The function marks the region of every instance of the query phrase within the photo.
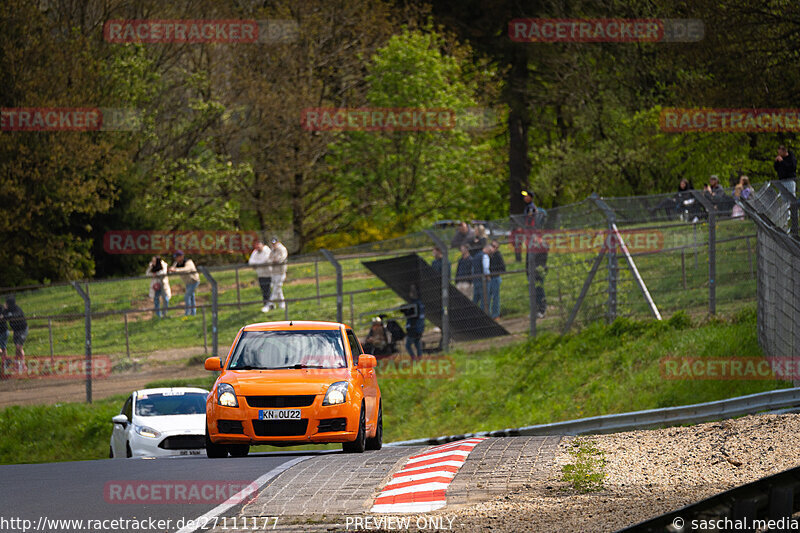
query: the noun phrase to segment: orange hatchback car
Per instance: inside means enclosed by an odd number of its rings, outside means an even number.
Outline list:
[[[380,449],[382,445],[382,404],[375,370],[376,358],[364,353],[353,330],[344,324],[329,322],[292,321],[251,324],[241,328],[225,362],[213,356],[205,361],[205,369],[212,371],[222,371],[208,397],[206,405],[206,449],[208,457],[246,456],[251,445],[262,444],[282,446],[307,444],[342,443],[345,452],[362,452],[366,449]]]

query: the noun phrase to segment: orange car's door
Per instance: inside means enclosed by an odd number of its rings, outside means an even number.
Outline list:
[[[362,376],[363,380],[363,389],[365,400],[367,425],[370,429],[376,422],[376,415],[377,380],[374,367],[367,369],[357,369]],[[347,337],[353,359],[354,364],[357,364],[359,356],[363,353],[360,344],[352,330],[347,329]]]

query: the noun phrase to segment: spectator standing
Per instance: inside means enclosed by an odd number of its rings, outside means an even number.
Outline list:
[[[743,188],[741,184],[737,184],[734,189],[734,198],[736,202],[732,210],[731,217],[734,218],[744,218],[744,213],[743,208],[739,205],[738,201],[740,201],[743,192]]]
[[[741,198],[746,200],[750,198],[754,191],[750,184],[749,177],[743,174],[740,178],[739,183],[742,187]]]
[[[174,263],[167,271],[178,273],[185,285],[185,294],[184,298],[185,308],[185,316],[196,316],[196,303],[195,292],[199,284],[200,278],[195,265],[192,259],[186,259],[182,250],[176,250],[173,255]]]
[[[451,248],[460,248],[462,244],[467,244],[471,243],[475,236],[474,232],[467,223],[462,221],[459,226],[451,241]]]
[[[733,200],[727,195],[722,187],[719,183],[718,175],[712,175],[709,180],[709,182],[704,188],[704,194],[708,200],[712,203],[717,211],[730,211],[734,204]]]
[[[153,257],[147,269],[146,274],[152,278],[149,290],[149,295],[154,301],[154,307],[155,315],[159,317],[166,317],[167,315],[169,301],[171,297],[171,290],[168,277],[168,264],[158,255]],[[163,314],[160,308],[160,302],[163,298]]]
[[[488,257],[483,249],[479,249],[476,254],[472,252],[472,269],[473,291],[473,303],[482,309],[484,308],[484,294],[489,291],[484,289],[484,285],[488,283]],[[486,261],[484,265],[484,258]]]
[[[456,272],[456,288],[468,298],[473,298],[472,260],[467,245],[461,245],[460,249],[461,253],[461,256],[458,261]]]
[[[262,295],[263,306],[261,311],[266,313],[270,309],[269,304],[271,292],[272,269],[270,265],[270,261],[271,249],[265,246],[262,240],[257,241],[254,249],[248,261],[248,265],[253,266],[255,270]]]
[[[794,194],[795,192],[795,186],[797,162],[795,155],[787,149],[785,145],[780,145],[778,149],[774,164],[774,168],[777,174],[778,180],[792,180],[786,184],[788,189]]]
[[[544,281],[547,270],[547,262],[549,250],[547,243],[544,241],[541,234],[534,234],[528,252],[528,256],[533,262],[534,288],[537,311],[537,318],[544,318],[546,313],[546,299],[544,287]],[[526,275],[529,275],[528,264],[526,264]]]
[[[6,306],[4,314],[13,333],[13,340],[15,347],[15,355],[19,372],[24,373],[24,343],[28,335],[28,326],[22,309],[16,304],[15,297],[12,295],[6,298]]]
[[[433,256],[434,258],[431,264],[431,266],[438,275],[441,276],[443,267],[443,251],[437,246],[433,246]]]
[[[285,301],[282,287],[285,280],[287,270],[288,254],[287,250],[277,237],[272,237],[270,244],[271,251],[270,256],[270,261],[272,272],[272,292],[268,303],[269,309],[273,309],[277,306],[281,309],[285,309]]]
[[[496,319],[500,317],[500,298],[501,274],[506,272],[506,267],[503,256],[499,249],[499,241],[493,240],[490,245],[489,262],[490,279],[488,288],[489,292],[489,305],[491,318]]]
[[[421,338],[424,331],[425,315],[424,305],[419,296],[419,292],[417,286],[412,284],[409,290],[409,301],[411,308],[404,312],[407,314],[406,327],[406,348],[413,361],[421,360],[422,355],[422,347]],[[412,348],[416,348],[416,354]]]
[[[485,227],[479,224],[475,230],[474,237],[469,245],[471,253],[474,255],[485,248],[487,243],[487,233]]]

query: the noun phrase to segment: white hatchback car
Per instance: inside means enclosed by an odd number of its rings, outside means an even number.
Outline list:
[[[143,389],[133,392],[125,402],[120,413],[112,418],[113,429],[110,441],[110,458],[138,457],[142,456],[153,457],[177,455],[200,455],[205,447],[205,413],[206,401],[209,391],[200,388],[185,387]]]

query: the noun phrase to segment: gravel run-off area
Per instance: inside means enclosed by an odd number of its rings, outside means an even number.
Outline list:
[[[574,436],[562,439],[549,481],[529,485],[490,501],[455,508],[449,507],[425,517],[444,517],[443,524],[452,524],[452,531],[509,532],[540,531],[579,532],[615,531],[741,485],[800,465],[800,414],[754,415],[732,420],[700,424],[695,426],[635,431],[589,437],[605,455],[607,476],[602,490],[579,495],[561,480],[561,466],[574,461],[567,451],[573,446]]]

